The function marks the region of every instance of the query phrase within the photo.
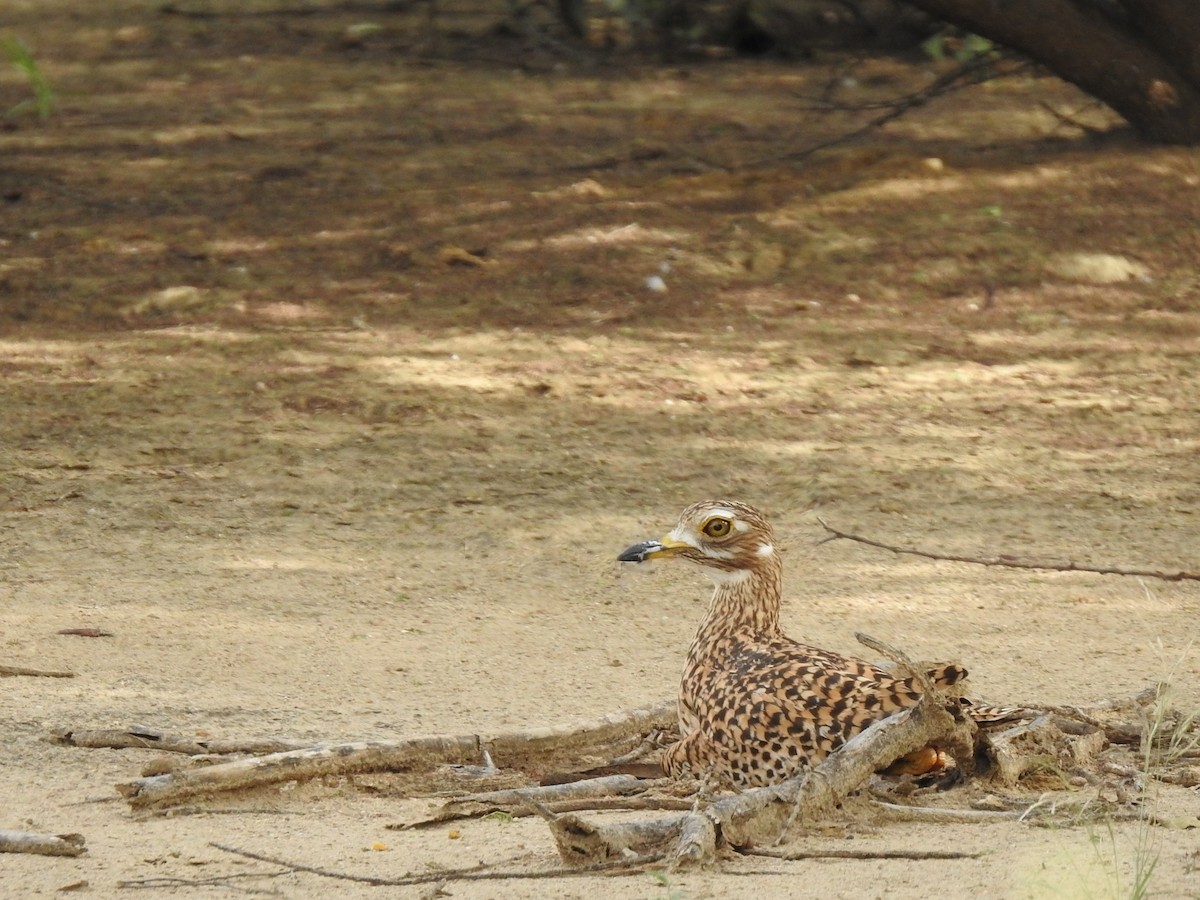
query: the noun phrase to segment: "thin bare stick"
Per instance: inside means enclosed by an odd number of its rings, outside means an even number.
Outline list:
[[[76,677],[74,672],[66,671],[44,670],[14,666],[0,665],[0,677],[30,676],[35,677],[66,678],[71,678]]]
[[[546,806],[551,813],[561,813],[592,810],[599,811],[625,810],[660,811],[686,811],[694,808],[695,800],[685,798],[636,796],[638,797],[613,797],[552,802]],[[511,815],[518,818],[525,813],[514,810]]]
[[[51,834],[0,830],[0,853],[26,853],[53,856],[77,857],[86,852],[85,839],[82,835],[74,833],[68,834]]]
[[[150,810],[142,815],[146,817],[161,818],[174,818],[188,816],[242,815],[246,816],[257,815],[270,815],[293,816],[304,814],[294,810],[263,808],[228,808],[193,806],[184,806]]]
[[[284,868],[274,872],[232,873],[227,875],[193,879],[171,876],[162,876],[139,879],[118,881],[117,886],[121,888],[142,888],[149,889],[167,887],[230,886],[232,882],[259,879],[273,878],[292,873],[292,868]]]
[[[106,749],[149,749],[195,756],[209,755],[253,754],[258,755],[305,749],[313,746],[313,742],[294,739],[275,738],[225,739],[196,739],[164,732],[138,725],[133,725],[125,730],[108,729],[88,730],[59,728],[52,731],[48,739],[53,743],[85,748]]]
[[[531,800],[550,806],[567,801],[581,801],[593,803],[599,798],[620,796],[638,793],[646,789],[646,783],[630,775],[616,775],[569,783],[477,793],[448,800],[426,818],[410,823],[387,827],[398,829],[418,828],[458,819],[479,817],[495,812],[504,812],[514,816],[532,814]]]
[[[543,814],[549,822],[560,814],[587,811],[666,811],[677,812],[690,810],[696,805],[693,800],[681,798],[636,796],[632,797],[601,797],[585,799],[555,801],[545,804],[540,810],[527,806],[516,806],[484,812],[469,813],[465,811],[458,815],[452,815],[407,823],[394,823],[383,826],[388,830],[406,830],[422,828],[434,824],[440,824],[460,818],[475,818],[498,814],[506,815],[512,818],[520,818]]]
[[[441,870],[428,874],[389,879],[334,871],[261,854],[210,841],[209,846],[231,854],[323,877],[379,886],[403,886],[448,881],[527,879],[552,878],[600,873],[638,872],[640,867],[660,861],[664,854],[653,854],[594,865],[583,868],[536,870],[526,872],[504,871],[487,871],[487,863],[463,869]]]
[[[1039,101],[1039,106],[1048,113],[1062,125],[1081,130],[1092,136],[1101,136],[1108,133],[1107,129],[1094,126],[1079,120],[1072,114],[1065,113],[1055,108],[1050,104],[1044,101]],[[1089,104],[1094,108],[1099,106],[1099,103]]]
[[[999,811],[962,809],[944,809],[933,807],[918,807],[879,801],[875,801],[874,805],[890,814],[891,818],[929,823],[944,824],[954,824],[965,823],[970,824],[1021,819],[1026,813],[1019,810],[1010,811],[1004,810]]]
[[[759,161],[758,166],[788,161],[802,160],[823,150],[853,142],[863,136],[952,91],[972,83],[974,78],[983,81],[1022,71],[1028,64],[1018,62],[1011,71],[998,73],[988,71],[993,67],[993,61],[981,56],[966,61],[939,76],[923,88],[888,103],[882,113],[855,130],[810,146],[802,150]],[[829,101],[825,108],[839,108]]]
[[[827,540],[843,539],[882,549],[897,554],[906,554],[939,561],[952,561],[984,566],[1067,572],[1081,572],[1106,575],[1153,578],[1171,582],[1190,580],[1200,581],[1200,574],[1183,571],[1172,572],[1104,566],[1079,565],[1072,561],[1061,562],[1024,560],[1007,555],[992,557],[977,557],[900,547],[862,536],[835,529],[818,517],[817,521],[830,536]]]
[[[922,860],[977,859],[983,854],[977,852],[925,850],[779,850],[764,848],[750,848],[738,851],[741,855],[767,857],[785,860],[836,859],[870,860],[887,859]]]
[[[925,694],[933,694],[935,688],[927,672],[913,662],[904,652],[892,645],[862,632],[856,632],[855,637],[857,641],[878,653],[882,654],[904,670],[903,674],[914,679]]]

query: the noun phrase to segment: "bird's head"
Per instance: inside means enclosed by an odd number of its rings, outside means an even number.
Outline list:
[[[692,505],[683,511],[674,529],[662,539],[643,542],[629,547],[618,556],[619,561],[638,563],[661,558],[680,558],[703,566],[715,581],[744,579],[752,570],[776,561],[777,552],[771,527],[762,514],[752,507],[740,502],[724,500],[705,500]]]

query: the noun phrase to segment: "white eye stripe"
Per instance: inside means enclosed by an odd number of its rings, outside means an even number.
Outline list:
[[[700,549],[697,537],[688,529],[678,525],[667,537],[671,540],[686,544],[694,549]]]

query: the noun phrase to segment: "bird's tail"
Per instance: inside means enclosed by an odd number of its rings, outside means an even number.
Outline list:
[[[959,700],[965,714],[981,727],[997,726],[1035,717],[1039,714],[1038,710],[1022,707],[1003,707],[978,704],[962,696]],[[927,670],[926,674],[937,687],[945,688],[957,685],[966,679],[968,674],[965,668],[958,664],[950,663],[937,666]]]
[[[940,665],[927,670],[926,674],[935,685],[940,688],[945,688],[955,685],[967,678],[969,672],[959,664],[950,663]]]

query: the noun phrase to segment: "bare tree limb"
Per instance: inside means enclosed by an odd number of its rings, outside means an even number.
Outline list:
[[[211,841],[210,847],[246,858],[328,878],[380,886],[400,886],[452,881],[508,880],[553,878],[604,873],[635,872],[641,867],[661,860],[661,854],[633,858],[598,864],[582,868],[561,868],[527,871],[489,871],[487,863],[463,869],[440,870],[428,874],[393,878],[384,878],[339,872],[249,851]]]
[[[825,541],[843,539],[882,549],[897,554],[912,555],[933,560],[962,562],[982,566],[1067,572],[1080,572],[1097,574],[1152,578],[1173,582],[1188,580],[1200,581],[1200,574],[1183,571],[1171,573],[1154,570],[1134,569],[1106,566],[1079,565],[1074,562],[1030,561],[1006,555],[991,557],[979,557],[944,553],[901,547],[834,528],[818,517],[817,521],[829,535]]]
[[[785,860],[835,859],[874,860],[883,859],[928,860],[969,859],[979,858],[982,854],[977,852],[925,850],[785,850],[754,848],[740,851],[743,855],[767,857]]]
[[[85,838],[80,834],[53,834],[0,830],[0,853],[26,853],[53,856],[63,856],[76,857],[86,853]]]
[[[940,75],[923,88],[886,103],[861,105],[858,109],[884,108],[883,112],[855,130],[796,151],[760,161],[755,165],[768,165],[788,161],[802,160],[824,150],[850,143],[865,135],[890,123],[946,94],[979,80],[986,80],[1016,73],[1028,68],[1028,64],[1022,62],[1001,73],[988,73],[995,66],[996,60],[981,56],[968,60]],[[827,109],[842,108],[828,100],[820,105]]]
[[[823,817],[879,770],[900,757],[933,743],[946,747],[966,774],[974,770],[974,725],[962,718],[957,706],[935,689],[912,708],[871,725],[813,769],[781,784],[720,798],[701,810],[646,821],[595,824],[574,815],[556,815],[544,808],[539,811],[549,823],[563,861],[571,865],[600,862],[630,853],[665,851],[673,868],[710,861],[722,846],[743,847],[775,843],[784,838],[797,821]]]
[[[431,814],[416,822],[386,826],[391,829],[406,830],[463,818],[472,818],[500,811],[516,816],[534,814],[528,801],[535,800],[548,806],[563,802],[578,801],[595,802],[597,798],[623,796],[643,792],[648,784],[630,775],[614,775],[594,779],[551,785],[476,793],[447,801]]]
[[[356,774],[423,767],[439,764],[466,764],[480,759],[482,748],[476,735],[421,738],[391,742],[362,742],[309,748],[238,760],[203,768],[146,777],[116,787],[134,808],[175,804],[196,797],[263,786],[288,781],[304,781],[323,776]]]
[[[91,730],[54,729],[47,739],[54,743],[85,748],[138,749],[149,749],[195,756],[236,754],[241,753],[266,754],[305,749],[313,746],[312,741],[278,738],[223,739],[196,739],[167,733],[133,724],[126,730],[107,729]]]
[[[1137,9],[1128,24],[1106,12],[1113,4],[1066,0],[908,0],[916,8],[1024,54],[1051,68],[1057,75],[1102,100],[1130,122],[1144,137],[1161,142],[1195,145],[1200,138],[1200,63],[1195,52],[1200,33],[1194,0],[1142,0],[1126,6]]]
[[[1005,820],[1018,820],[1026,814],[1020,810],[996,810],[948,809],[925,807],[918,807],[880,801],[875,801],[875,806],[888,813],[890,818],[936,824],[965,824],[987,823]]]
[[[76,677],[74,672],[66,671],[42,670],[14,666],[0,665],[0,677],[28,676],[37,677],[66,678],[71,678]]]
[[[690,810],[695,806],[695,802],[684,797],[630,796],[613,796],[550,801],[544,804],[543,810],[553,815],[586,811],[667,811],[678,812]],[[540,813],[526,805],[474,811],[466,807],[458,814],[436,812],[432,818],[406,823],[385,825],[387,830],[401,830],[416,829],[457,819],[485,817],[497,813],[502,813],[514,818],[523,818]]]
[[[370,741],[316,746],[228,762],[208,767],[146,777],[116,787],[134,807],[169,805],[199,796],[334,775],[366,774],[370,772],[427,770],[439,766],[476,764],[487,752],[504,768],[540,773],[562,761],[577,764],[582,757],[595,756],[608,759],[640,744],[648,731],[671,727],[677,718],[676,702],[665,700],[650,707],[613,713],[588,722],[544,727],[492,735],[435,736],[396,741]]]
[[[1045,101],[1039,101],[1038,105],[1062,125],[1080,130],[1090,135],[1097,136],[1104,135],[1108,129],[1091,125],[1078,119],[1072,114],[1064,113]],[[1100,106],[1100,101],[1095,101],[1093,105]]]

